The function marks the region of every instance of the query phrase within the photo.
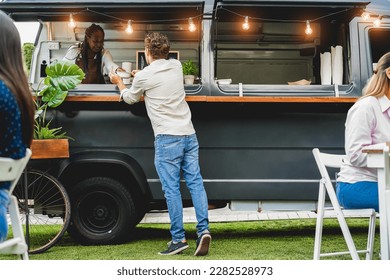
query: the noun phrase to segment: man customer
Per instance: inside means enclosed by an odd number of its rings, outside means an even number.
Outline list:
[[[362,152],[363,148],[366,146],[390,141],[390,53],[386,53],[380,59],[372,76],[367,83],[363,90],[363,96],[349,109],[346,121],[345,136],[345,144],[346,158],[342,164],[340,173],[338,175],[338,182],[336,186],[336,193],[341,205],[346,209],[361,208],[373,208],[379,212],[378,199],[378,186],[376,169],[367,168],[367,154]]]
[[[25,157],[26,147],[30,146],[33,135],[34,113],[34,106],[32,96],[28,84],[26,74],[23,67],[21,44],[19,33],[12,20],[4,13],[0,10],[0,157],[4,157],[16,159]],[[6,215],[9,202],[9,194],[10,182],[0,182],[0,242],[7,238],[8,226]]]
[[[192,122],[190,109],[185,99],[185,92],[183,82],[182,66],[178,60],[168,58],[170,47],[168,38],[163,34],[156,32],[150,32],[144,39],[146,60],[149,65],[142,70],[136,73],[130,89],[126,88],[119,76],[112,72],[110,76],[112,83],[116,84],[121,92],[121,97],[128,104],[137,103],[143,95],[149,119],[150,118],[155,137],[155,166],[160,179],[167,203],[171,225],[170,230],[172,238],[167,249],[158,254],[165,255],[173,255],[181,252],[189,247],[185,235],[183,224],[183,208],[180,190],[180,178],[182,173],[190,192],[197,219],[197,245],[194,255],[202,256],[208,253],[211,240],[208,217],[208,202],[199,165],[199,146]]]

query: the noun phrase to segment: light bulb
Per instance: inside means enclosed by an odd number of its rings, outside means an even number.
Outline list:
[[[383,18],[379,17],[376,19],[375,19],[373,23],[374,27],[380,27],[381,25],[381,19]]]
[[[363,12],[361,16],[362,17],[364,21],[368,21],[370,18],[370,14],[367,12]]]
[[[126,33],[131,34],[133,33],[132,21],[130,20],[128,20],[128,22],[127,26],[125,30]]]
[[[305,34],[310,35],[314,32],[313,31],[310,25],[310,21],[308,20],[306,20],[306,25]]]
[[[71,28],[77,27],[76,26],[76,24],[73,18],[73,15],[71,14],[70,13],[68,26]]]
[[[245,16],[244,23],[242,25],[243,30],[249,30],[250,27],[248,19],[249,19],[248,16]]]
[[[195,32],[197,28],[196,27],[196,26],[193,21],[192,18],[189,18],[188,20],[189,26],[188,28],[190,32]]]

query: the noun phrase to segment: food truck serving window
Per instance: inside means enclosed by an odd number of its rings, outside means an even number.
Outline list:
[[[141,69],[147,65],[141,53],[144,49],[144,38],[146,33],[153,31],[158,31],[167,35],[171,44],[171,56],[181,61],[192,60],[200,67],[201,18],[204,2],[186,0],[174,1],[142,1],[138,0],[132,1],[120,0],[110,1],[82,1],[66,0],[62,1],[52,0],[43,1],[39,0],[7,0],[0,3],[0,9],[10,14],[15,21],[38,21],[42,23],[42,30],[37,45],[37,51],[34,61],[41,69],[46,65],[63,59],[69,49],[81,45],[84,41],[86,29],[93,23],[98,24],[105,31],[104,47],[111,52],[114,62],[120,66],[124,63],[131,66],[129,70]],[[40,79],[44,76],[44,71],[34,71],[30,79],[33,84],[39,83]],[[188,32],[188,18],[194,18],[193,22],[197,27],[195,32]],[[133,31],[129,34],[125,32],[131,19]],[[109,83],[107,71],[104,71],[105,81]],[[70,16],[74,22],[74,26],[69,26]]]
[[[242,1],[224,0],[218,2],[215,11],[214,40],[215,60],[215,78],[222,79],[231,79],[234,84],[240,83],[247,84],[274,84],[285,85],[289,84],[316,85],[326,84],[325,78],[321,76],[321,67],[324,68],[324,63],[321,59],[322,54],[331,52],[332,48],[338,46],[337,51],[341,53],[341,66],[343,70],[340,79],[340,84],[349,84],[348,61],[349,38],[348,25],[350,20],[355,16],[360,15],[365,4],[360,2],[344,1],[295,1],[293,6],[290,1]]]

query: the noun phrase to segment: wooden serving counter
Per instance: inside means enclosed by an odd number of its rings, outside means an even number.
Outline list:
[[[242,97],[236,96],[190,96],[186,96],[186,102],[216,102],[257,103],[323,103],[352,103],[356,102],[357,98],[345,97],[295,97],[273,96],[246,96]],[[78,96],[75,95],[66,97],[66,102],[119,102],[119,95],[82,95]]]

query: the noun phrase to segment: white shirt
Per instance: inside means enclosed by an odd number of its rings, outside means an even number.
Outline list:
[[[377,174],[375,169],[367,168],[367,154],[361,151],[365,146],[382,143],[390,141],[390,100],[385,96],[377,98],[370,96],[359,100],[353,105],[348,112],[346,123],[345,138],[345,144],[346,158],[343,163],[339,174],[338,181],[349,183],[355,183],[361,181],[377,181]]]
[[[148,115],[151,121],[152,127],[154,131],[154,135],[162,134],[177,135],[190,135],[195,133],[191,118],[191,113],[188,105],[185,99],[185,92],[183,82],[182,64],[177,60],[173,59],[160,59],[154,61],[149,65],[135,75],[130,89],[126,88],[121,91],[121,97],[126,103],[131,104],[138,102],[143,94]]]
[[[106,49],[102,49],[102,54],[101,73],[104,75],[109,75],[111,69],[115,71],[119,66],[113,62],[113,58],[110,52]],[[76,59],[79,55],[82,49],[76,46],[71,46],[67,51],[63,59],[65,61],[69,61],[73,63],[76,63]]]

